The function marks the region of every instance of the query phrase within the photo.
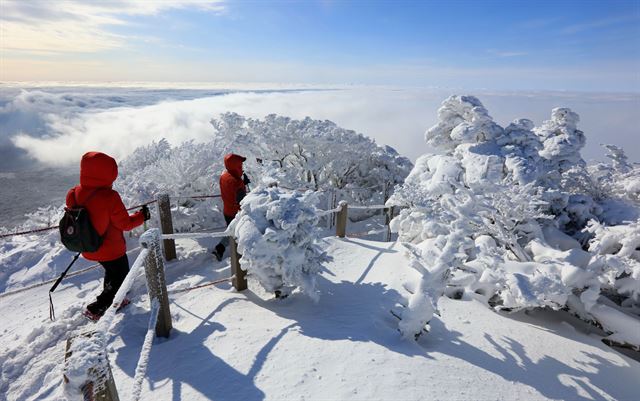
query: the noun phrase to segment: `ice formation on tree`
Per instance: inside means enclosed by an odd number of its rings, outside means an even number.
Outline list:
[[[614,197],[624,200],[640,208],[640,164],[631,164],[626,155],[622,149],[614,145],[603,145],[608,151],[607,157],[613,162],[609,163],[600,163],[589,167],[589,171],[592,177],[593,190],[594,196],[600,199],[604,199]],[[633,220],[634,216],[616,216],[620,223],[625,220]],[[607,205],[603,206],[607,209]]]
[[[534,129],[534,131],[542,143],[543,147],[539,153],[544,160],[544,170],[547,175],[544,179],[550,181],[546,186],[551,187],[558,186],[562,173],[566,172],[573,168],[577,167],[584,168],[586,164],[580,155],[580,151],[587,141],[583,132],[577,129],[577,124],[579,121],[579,116],[574,112],[567,108],[553,108],[551,115],[551,119],[543,122],[541,126]]]
[[[640,235],[636,212],[634,222],[612,227],[607,208],[618,210],[637,210],[621,192],[596,195],[598,184],[615,175],[620,183],[634,170],[619,148],[609,147],[613,164],[598,167],[600,179],[589,172],[580,154],[585,142],[584,134],[577,127],[578,115],[565,107],[553,109],[551,119],[536,128],[530,120],[517,120],[503,128],[496,124],[478,99],[472,96],[453,96],[444,101],[438,112],[439,122],[426,132],[426,141],[441,153],[420,156],[414,168],[387,203],[404,208],[391,224],[392,229],[409,248],[410,266],[420,273],[419,283],[407,286],[416,290],[408,297],[399,327],[405,337],[417,335],[433,317],[439,297],[444,294],[454,297],[477,297],[495,308],[509,311],[538,307],[568,310],[586,320],[595,322],[608,332],[611,340],[640,347],[640,300],[637,292],[640,287]]]
[[[252,158],[260,158],[263,162],[253,167],[268,181],[277,181],[281,186],[298,189],[302,188],[317,191],[331,189],[338,190],[340,199],[354,200],[360,203],[369,200],[384,190],[385,186],[390,187],[401,183],[412,168],[412,163],[389,146],[381,147],[369,138],[350,130],[345,129],[328,120],[314,120],[308,117],[302,120],[298,120],[271,114],[262,119],[246,118],[234,113],[226,113],[211,121],[221,141],[228,144],[229,149],[235,149]]]
[[[286,294],[297,288],[315,300],[319,297],[315,285],[316,276],[322,268],[323,263],[330,260],[329,256],[319,247],[320,233],[317,226],[318,216],[315,204],[316,193],[286,192],[276,187],[266,188],[259,187],[250,192],[241,203],[242,208],[232,224],[232,228],[238,241],[238,252],[243,255],[240,260],[241,267],[257,280],[266,291],[271,292],[279,291]]]
[[[160,193],[196,195],[218,193],[218,177],[224,169],[223,158],[226,153],[237,153],[247,157],[244,167],[253,182],[266,184],[277,182],[283,188],[336,191],[336,198],[363,203],[382,198],[384,191],[402,182],[412,167],[412,163],[389,146],[379,146],[371,139],[353,131],[341,128],[332,122],[309,119],[299,120],[273,115],[260,119],[252,119],[233,113],[226,113],[210,121],[214,130],[210,142],[204,143],[189,141],[173,147],[164,139],[138,149],[120,164],[121,174],[115,185],[125,200],[135,204],[149,199]],[[174,227],[179,231],[207,228],[222,225],[221,212],[211,209],[211,201],[199,202],[182,199],[175,211]]]

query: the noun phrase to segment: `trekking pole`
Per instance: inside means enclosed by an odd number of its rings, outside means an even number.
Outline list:
[[[61,282],[68,272],[69,270],[76,261],[80,255],[82,253],[78,252],[74,257],[70,264],[68,266],[64,271],[59,277],[49,291],[50,311],[50,320],[54,321],[55,319],[55,315],[53,303],[51,294],[54,292],[57,287]]]

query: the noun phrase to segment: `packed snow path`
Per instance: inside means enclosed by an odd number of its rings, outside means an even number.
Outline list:
[[[408,268],[401,244],[349,239],[326,238],[326,251],[335,258],[319,279],[318,287],[322,292],[318,304],[300,294],[279,301],[250,284],[250,290],[237,294],[227,284],[170,295],[174,327],[170,340],[156,339],[151,354],[141,399],[166,400],[293,400],[343,399],[360,400],[493,399],[526,400],[549,399],[636,400],[640,364],[601,344],[598,336],[580,322],[564,314],[542,311],[505,316],[493,312],[474,300],[440,300],[442,318],[433,319],[430,332],[415,342],[403,340],[397,330],[397,321],[389,312],[405,290],[401,284],[416,273]],[[56,399],[61,384],[64,342],[70,333],[91,327],[79,314],[83,305],[91,300],[100,285],[99,273],[69,279],[56,298],[61,317],[54,323],[47,321],[46,286],[0,300],[0,312],[3,317],[5,350],[0,353],[1,374],[0,397],[11,400]],[[147,328],[148,302],[141,277],[133,291],[133,303],[119,316],[108,351],[119,394],[126,401],[134,384],[134,371]],[[204,240],[182,240],[178,242],[179,260],[167,264],[168,291],[184,288],[228,275],[228,265],[213,262]]]

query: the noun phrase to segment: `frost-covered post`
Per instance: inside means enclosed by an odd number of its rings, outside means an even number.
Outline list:
[[[334,202],[334,191],[328,191],[327,200],[327,209],[329,210],[334,208],[333,204]],[[326,225],[327,229],[331,229],[333,222],[333,213],[332,213],[326,216]]]
[[[119,401],[117,390],[106,354],[105,352],[100,352],[96,358],[97,364],[89,368],[87,374],[89,380],[81,384],[76,388],[71,391],[65,390],[66,395],[69,396],[79,390],[81,393],[83,400],[94,401]],[[65,373],[70,368],[69,364],[73,353],[72,348],[73,342],[76,337],[72,337],[67,340],[65,354]],[[78,384],[64,374],[64,382],[66,386]],[[84,337],[89,339],[96,333],[90,332],[79,335],[80,338]]]
[[[339,207],[340,211],[337,213],[336,232],[336,236],[342,238],[346,237],[346,232],[348,212],[348,206],[346,201],[339,201]]]
[[[246,273],[245,271],[241,269],[239,260],[240,256],[237,249],[237,243],[234,237],[232,236],[229,243],[230,244],[231,252],[230,258],[231,262],[231,270],[233,278],[232,283],[234,287],[237,291],[242,291],[248,288],[247,286]]]
[[[164,263],[160,253],[160,234],[158,228],[154,228],[144,232],[140,239],[140,245],[150,251],[145,261],[145,273],[147,280],[147,287],[151,303],[155,298],[160,305],[156,326],[156,335],[168,338],[172,327],[171,317],[164,273]]]
[[[382,209],[385,217],[385,225],[387,229],[384,233],[384,240],[388,243],[391,239],[391,233],[390,222],[393,217],[393,206]],[[389,198],[389,194],[390,184],[387,182],[385,182],[383,194],[384,198],[383,200],[383,204],[386,205]]]
[[[160,194],[157,199],[158,213],[161,229],[163,234],[174,234],[173,226],[170,203],[170,199],[168,194]],[[166,260],[168,261],[176,258],[175,240],[171,239],[165,239],[163,242],[164,255]]]

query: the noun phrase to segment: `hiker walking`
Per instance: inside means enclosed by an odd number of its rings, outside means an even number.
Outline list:
[[[223,205],[223,214],[227,226],[231,223],[240,209],[240,202],[245,197],[247,192],[246,187],[250,182],[243,170],[243,163],[246,159],[245,157],[231,153],[224,156],[224,163],[226,170],[220,175],[219,183]],[[216,246],[213,253],[219,261],[222,260],[225,250],[228,245],[229,241],[228,237],[224,237]]]
[[[131,230],[150,218],[150,212],[146,206],[132,215],[129,215],[118,193],[112,189],[112,185],[118,175],[118,168],[115,160],[106,154],[98,152],[88,152],[82,156],[80,167],[80,184],[70,189],[66,197],[67,208],[82,207],[87,210],[91,224],[102,240],[101,244],[98,249],[92,252],[82,252],[82,256],[86,259],[99,262],[104,269],[104,279],[103,290],[97,297],[96,301],[89,304],[84,314],[92,320],[98,320],[110,305],[129,271],[129,264],[126,252],[126,244],[123,232]],[[127,301],[121,307],[126,306]]]

